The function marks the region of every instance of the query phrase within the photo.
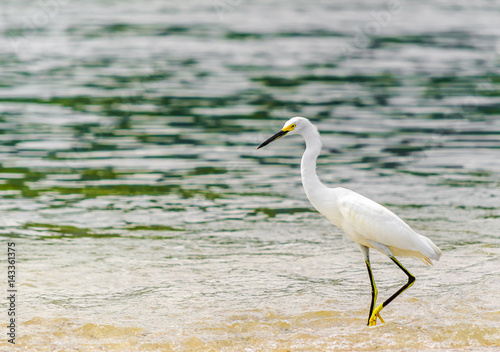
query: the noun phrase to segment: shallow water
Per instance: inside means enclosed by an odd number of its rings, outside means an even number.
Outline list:
[[[500,6],[494,1],[464,1],[404,2],[388,15],[386,1],[185,1],[181,2],[95,1],[61,1],[52,9],[28,0],[3,4],[0,27],[0,164],[1,247],[15,241],[17,252],[17,349],[37,351],[212,351],[447,350],[496,350],[500,345],[500,241],[498,230],[500,223],[500,28],[497,24]],[[299,163],[303,147],[300,137],[289,137],[259,151],[254,148],[295,115],[311,117],[322,133],[324,150],[317,169],[325,183],[350,188],[388,206],[419,232],[431,238],[444,252],[441,261],[431,269],[405,257],[401,261],[417,278],[416,284],[381,313],[387,323],[371,328],[365,327],[371,291],[362,256],[354,245],[310,207],[300,184]],[[381,301],[405,282],[405,276],[380,253],[371,254]],[[0,350],[12,350],[3,330]],[[8,271],[2,258],[2,273]],[[9,320],[3,313],[2,326]]]

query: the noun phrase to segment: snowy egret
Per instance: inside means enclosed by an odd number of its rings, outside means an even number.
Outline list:
[[[419,259],[427,265],[432,265],[432,260],[439,260],[441,253],[440,249],[429,239],[415,232],[395,214],[383,206],[357,193],[341,187],[331,188],[325,186],[319,179],[316,173],[316,160],[320,153],[322,145],[319,133],[315,126],[307,119],[302,117],[294,117],[286,122],[280,131],[259,145],[258,149],[286,135],[298,134],[302,135],[306,143],[306,148],[301,161],[301,173],[303,186],[306,194],[312,205],[332,223],[344,231],[350,239],[359,244],[362,253],[364,257],[372,289],[372,297],[368,319],[368,326],[375,326],[378,318],[384,323],[379,312],[414,283],[415,277],[397,260],[395,256],[411,257]],[[408,282],[381,304],[375,308],[378,291],[374,280],[369,257],[369,248],[376,249],[389,257],[408,277]]]

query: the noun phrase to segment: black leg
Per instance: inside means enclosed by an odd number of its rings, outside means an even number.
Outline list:
[[[378,293],[373,276],[372,270],[371,269],[371,265],[369,259],[365,260],[370,280],[372,291],[372,298],[369,312],[368,321],[367,325],[369,325],[371,316],[373,312],[377,297],[377,293]]]
[[[390,256],[390,258],[408,277],[408,282],[404,285],[395,293],[380,305],[372,311],[368,324],[370,326],[374,326],[376,323],[377,315],[381,319],[379,314],[381,310],[394,300],[398,296],[408,288],[414,284],[415,278],[394,256]]]
[[[415,278],[396,258],[392,256],[392,257],[389,258],[404,272],[408,277],[408,282],[403,286],[394,294],[385,301],[382,305],[384,307],[388,305],[393,300],[408,288],[414,284]]]

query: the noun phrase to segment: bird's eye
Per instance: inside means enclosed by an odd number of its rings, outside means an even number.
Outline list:
[[[292,124],[291,127],[294,128],[297,126],[294,124]]]

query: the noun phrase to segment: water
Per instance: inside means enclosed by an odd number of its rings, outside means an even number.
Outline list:
[[[51,7],[34,1],[4,2],[0,27],[0,135],[1,251],[5,254],[8,242],[15,242],[17,250],[17,349],[39,351],[243,351],[413,350],[422,349],[490,351],[500,347],[500,242],[498,233],[500,213],[500,86],[498,2],[486,1],[387,2],[383,1],[149,1],[61,1]],[[431,269],[412,259],[401,260],[417,278],[416,284],[382,312],[386,323],[369,329],[365,326],[370,299],[370,287],[363,260],[356,246],[310,207],[301,187],[298,167],[303,147],[299,137],[287,137],[258,152],[255,148],[293,115],[309,116],[322,132],[324,150],[317,169],[325,183],[351,188],[389,207],[419,232],[431,238],[444,251],[441,261]],[[381,301],[405,282],[405,276],[380,253],[371,254]],[[0,350],[13,350],[3,329]],[[2,327],[9,321],[4,309]],[[3,277],[8,269],[2,258]]]

